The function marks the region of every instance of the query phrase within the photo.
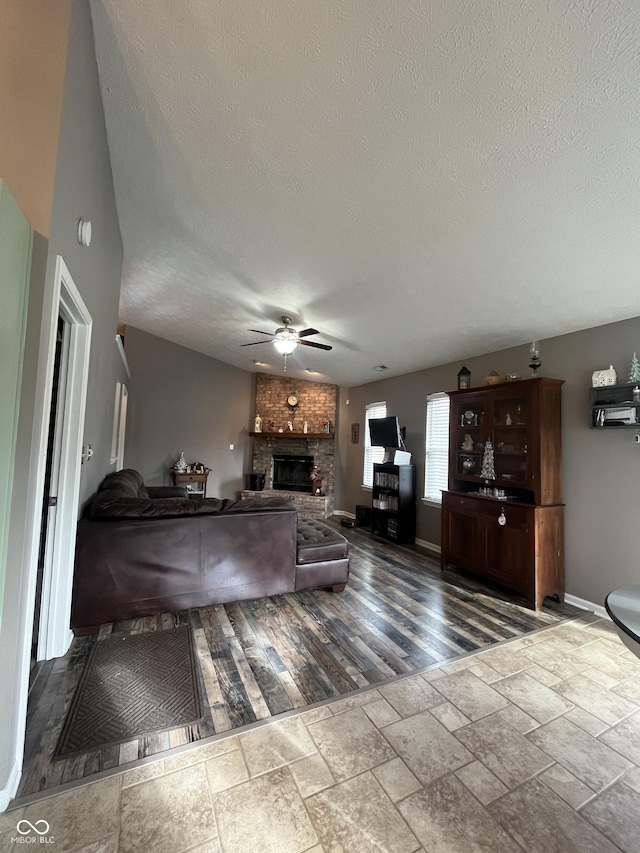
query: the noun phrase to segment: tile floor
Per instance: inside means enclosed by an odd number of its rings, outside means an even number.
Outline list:
[[[347,697],[176,754],[49,797],[0,815],[0,850],[15,850],[16,824],[23,819],[42,828],[47,820],[57,851],[190,853],[369,853],[508,851],[599,853],[640,851],[640,662],[619,642],[610,623],[590,615]]]

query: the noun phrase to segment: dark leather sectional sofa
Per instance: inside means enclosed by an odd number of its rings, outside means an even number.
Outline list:
[[[294,504],[282,498],[242,501],[214,499],[194,500],[180,487],[145,487],[141,474],[131,468],[108,475],[85,508],[78,527],[72,606],[71,625],[77,634],[93,632],[101,624],[148,615],[320,587],[341,591],[347,582],[349,570],[348,544],[345,538],[326,525],[311,519],[298,519]]]

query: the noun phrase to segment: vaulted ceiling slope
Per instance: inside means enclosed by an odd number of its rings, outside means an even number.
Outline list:
[[[118,207],[126,257],[121,306],[121,321],[238,366],[254,370],[254,358],[281,372],[283,359],[268,345],[240,348],[258,337],[247,329],[275,330],[283,313],[291,316],[294,328],[315,327],[333,352],[299,347],[288,362],[293,377],[314,368],[322,379],[354,386],[380,377],[372,368],[384,362],[397,374],[640,314],[640,4],[633,0],[219,0],[91,0],[96,44]]]

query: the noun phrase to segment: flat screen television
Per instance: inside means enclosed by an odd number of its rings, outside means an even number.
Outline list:
[[[397,416],[387,416],[389,417],[372,419],[368,420],[371,445],[381,447],[393,449],[404,449],[404,444],[401,430]]]

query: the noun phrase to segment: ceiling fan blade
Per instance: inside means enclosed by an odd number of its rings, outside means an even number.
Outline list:
[[[305,329],[298,333],[298,337],[300,337],[300,338],[312,335],[319,334],[318,330],[317,330],[313,328],[307,328],[309,329]]]
[[[317,348],[328,351],[332,350],[332,346],[319,343],[301,340],[297,342],[301,345]]]
[[[272,343],[272,339],[267,339],[269,340],[264,340],[239,345],[242,346],[251,346],[259,344],[268,343]]]
[[[247,331],[253,332],[258,334],[269,335],[273,337],[273,333],[267,332],[262,330],[250,329]]]

